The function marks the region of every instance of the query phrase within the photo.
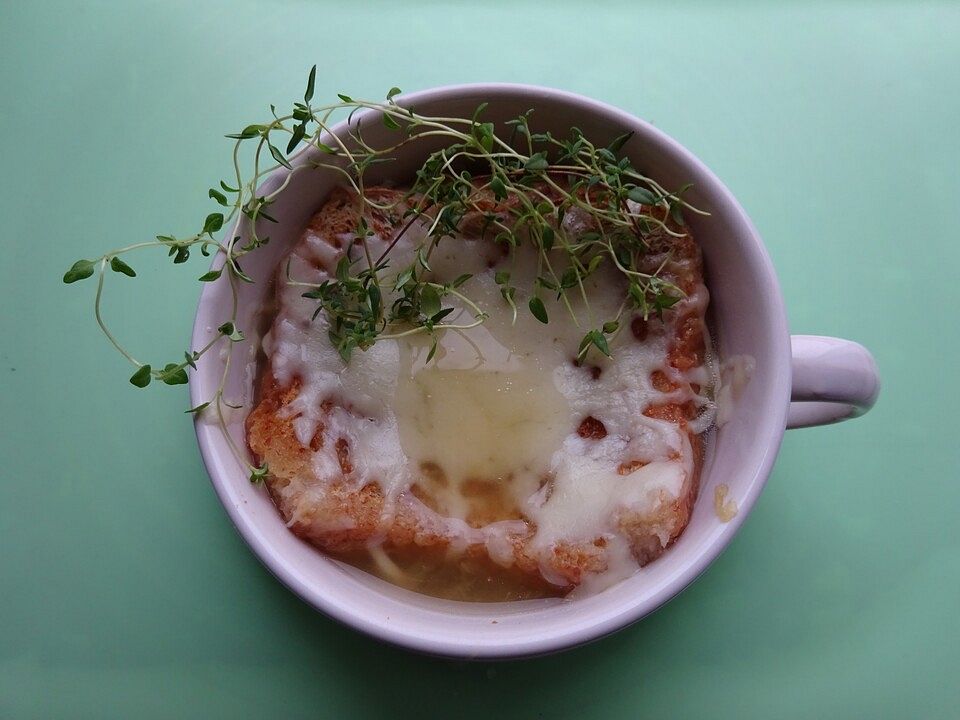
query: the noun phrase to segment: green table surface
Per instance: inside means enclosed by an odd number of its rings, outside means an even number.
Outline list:
[[[0,8],[0,214],[2,221],[0,577],[0,718],[206,717],[610,717],[855,718],[957,717],[960,712],[960,487],[957,430],[960,276],[960,6],[905,3],[734,4],[599,2],[390,3],[206,2],[3,2]],[[442,661],[383,646],[314,612],[271,577],[235,533],[208,482],[197,451],[183,387],[137,390],[125,382],[130,370],[97,333],[92,313],[92,285],[65,287],[59,277],[72,261],[162,232],[186,232],[210,209],[205,190],[227,172],[229,146],[221,136],[298,97],[311,64],[318,63],[317,98],[340,92],[379,98],[392,84],[410,90],[463,81],[519,81],[561,87],[611,102],[652,121],[699,155],[731,188],[755,220],[779,270],[793,331],[857,339],[874,351],[885,383],[878,406],[867,417],[838,426],[788,433],[771,480],[745,527],[721,558],[689,590],[646,620],[594,645],[546,658],[497,664]],[[137,282],[118,277],[109,287],[108,317],[142,355],[164,361],[186,346],[198,291],[199,260],[181,271],[143,257]]]

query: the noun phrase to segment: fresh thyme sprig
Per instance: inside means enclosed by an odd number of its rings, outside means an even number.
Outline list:
[[[241,342],[245,335],[236,325],[238,283],[254,281],[241,269],[242,258],[269,242],[264,223],[277,223],[269,209],[297,173],[321,167],[339,174],[360,200],[356,235],[360,257],[343,256],[331,277],[303,292],[329,320],[329,340],[347,363],[355,349],[366,350],[378,341],[426,332],[432,339],[428,363],[436,353],[438,336],[445,329],[469,329],[483,322],[487,316],[461,289],[469,275],[444,283],[435,281],[429,262],[442,239],[459,234],[465,218],[481,218],[483,234],[513,253],[526,242],[537,251],[538,269],[529,291],[527,310],[541,323],[551,322],[542,297],[552,294],[563,303],[575,324],[582,325],[568,294],[577,294],[590,317],[577,353],[581,362],[592,348],[609,357],[609,338],[618,333],[624,313],[660,314],[682,298],[682,291],[660,275],[667,259],[652,273],[644,263],[652,235],[682,236],[683,210],[701,212],[682,199],[686,187],[672,193],[638,171],[619,153],[631,135],[622,135],[606,146],[596,146],[575,127],[565,139],[531,130],[531,110],[506,123],[510,136],[502,137],[493,123],[483,120],[484,103],[468,118],[424,116],[396,103],[399,88],[391,88],[384,102],[363,101],[341,94],[337,103],[313,106],[316,70],[313,66],[302,101],[282,116],[273,105],[269,122],[249,125],[233,135],[233,177],[208,190],[208,197],[221,207],[206,216],[198,232],[181,237],[164,235],[74,263],[62,278],[66,284],[98,276],[94,307],[97,324],[116,349],[136,368],[129,382],[142,389],[154,380],[171,385],[187,383],[187,369],[219,344]],[[164,248],[174,264],[185,264],[194,250],[222,261],[197,279],[202,282],[226,282],[231,290],[232,312],[205,347],[185,350],[182,361],[156,366],[140,361],[123,346],[104,322],[101,310],[105,277],[112,272],[134,279],[136,272],[121,256],[146,248]],[[449,142],[428,156],[402,199],[385,204],[365,194],[365,174],[374,165],[391,160],[402,146],[437,136]],[[626,289],[617,316],[595,321],[584,281],[606,264],[624,277]],[[400,214],[404,226],[379,258],[372,255],[366,218],[370,209]],[[247,464],[226,429],[224,389],[232,355],[228,353],[215,396],[186,412],[198,414],[212,405],[227,441],[249,469],[252,482],[262,480],[268,469]],[[425,229],[411,265],[395,270],[389,266],[391,250],[416,222]],[[356,112],[371,111],[397,137],[388,147],[373,147],[364,140]],[[495,275],[506,309],[516,321],[518,286],[508,270]],[[451,298],[474,314],[471,323],[444,322],[457,308],[443,303]],[[281,168],[287,172],[276,190],[262,191],[262,179]],[[336,114],[348,111],[348,129],[338,135],[330,132]],[[576,216],[578,229],[564,221]],[[222,241],[214,235],[229,228]],[[314,154],[299,156],[308,147]]]

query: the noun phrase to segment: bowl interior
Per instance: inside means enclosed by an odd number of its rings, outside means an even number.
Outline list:
[[[426,114],[469,117],[481,102],[489,103],[483,118],[500,123],[532,108],[531,126],[564,137],[574,124],[599,145],[626,131],[635,133],[622,149],[636,166],[671,190],[692,182],[689,200],[712,215],[687,218],[703,250],[711,299],[712,332],[722,357],[744,354],[755,358],[756,368],[728,423],[714,433],[709,441],[700,497],[686,531],[667,553],[629,579],[590,598],[489,604],[452,602],[412,593],[330,559],[289,532],[263,488],[252,486],[214,423],[200,417],[196,424],[202,454],[218,495],[244,538],[266,566],[296,593],[331,616],[382,639],[426,652],[463,657],[507,657],[549,652],[600,637],[644,616],[681,590],[717,556],[746,517],[766,479],[782,438],[789,395],[789,341],[780,292],[768,257],[748,218],[724,186],[691,154],[655,128],[615,108],[560,91],[513,85],[477,85],[444,88],[405,96],[400,102]],[[265,229],[272,241],[249,257],[243,268],[257,283],[241,287],[239,324],[249,339],[235,346],[225,398],[244,407],[227,420],[237,445],[245,448],[242,423],[250,405],[260,311],[276,267],[338,179],[332,171],[306,169],[296,174],[270,211],[280,222]],[[225,283],[207,284],[201,296],[194,333],[194,346],[203,346],[229,316],[230,295]],[[378,166],[379,180],[400,184],[407,182],[430,148],[424,143],[413,143],[392,163]],[[211,398],[219,383],[224,359],[210,355],[191,378],[191,398],[197,404]],[[714,513],[712,495],[718,483],[726,483],[740,511],[730,523],[721,523]],[[374,116],[363,117],[365,140],[375,144],[397,137]],[[284,176],[274,174],[265,184],[276,187]],[[308,163],[312,155],[305,151],[294,164]]]

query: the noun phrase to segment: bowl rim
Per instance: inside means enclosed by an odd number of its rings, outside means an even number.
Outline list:
[[[224,443],[219,428],[195,418],[195,427],[200,453],[215,491],[237,531],[264,566],[300,598],[328,616],[373,638],[426,654],[464,659],[504,659],[549,654],[597,640],[640,620],[683,591],[719,557],[747,519],[770,474],[785,431],[791,384],[790,339],[784,302],[772,260],[751,219],[724,183],[696,156],[677,141],[648,122],[618,107],[572,92],[539,85],[495,82],[444,85],[399,95],[395,101],[402,106],[424,101],[462,100],[464,96],[481,95],[485,97],[524,93],[534,105],[538,98],[548,98],[642,132],[649,141],[663,148],[674,163],[681,161],[693,167],[711,184],[711,192],[733,211],[743,231],[740,242],[760,269],[756,281],[771,318],[772,336],[767,339],[773,346],[777,371],[773,386],[782,401],[776,403],[765,437],[756,438],[764,447],[758,462],[749,471],[750,477],[736,516],[711,537],[709,544],[687,562],[657,592],[588,623],[580,623],[561,633],[480,644],[443,632],[429,638],[408,629],[404,623],[383,621],[350,604],[334,602],[322,589],[310,584],[244,514],[229,481],[235,470],[227,467],[216,447]],[[195,344],[204,337],[208,327],[202,311],[213,290],[209,283],[201,291],[191,339]],[[200,384],[190,377],[190,394],[192,407],[202,402]],[[340,132],[346,122],[332,126],[331,132]]]

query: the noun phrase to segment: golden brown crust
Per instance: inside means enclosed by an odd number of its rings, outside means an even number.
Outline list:
[[[269,461],[270,476],[274,478],[289,478],[304,472],[310,462],[311,448],[303,446],[297,438],[290,418],[283,417],[280,411],[297,397],[300,385],[299,380],[284,388],[277,383],[272,372],[264,372],[261,386],[259,403],[246,419],[246,429],[248,445],[259,462]],[[323,437],[321,425],[313,436],[318,448],[322,446]]]

